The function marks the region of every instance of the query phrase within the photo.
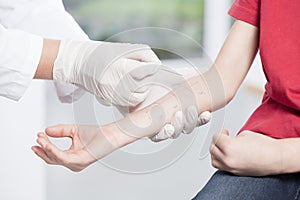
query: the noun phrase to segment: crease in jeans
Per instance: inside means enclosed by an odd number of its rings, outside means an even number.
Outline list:
[[[300,190],[300,186],[298,189],[295,197],[294,200],[299,200]]]

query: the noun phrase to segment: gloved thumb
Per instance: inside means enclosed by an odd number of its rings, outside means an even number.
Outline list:
[[[143,64],[136,67],[129,72],[129,73],[133,79],[137,80],[141,80],[145,79],[145,78],[153,75],[158,72],[158,71],[160,67],[159,65],[153,63],[149,63],[147,64]]]

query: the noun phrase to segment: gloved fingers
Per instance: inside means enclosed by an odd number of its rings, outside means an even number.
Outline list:
[[[151,85],[144,83],[138,80],[151,75],[157,73],[157,69],[159,66],[155,64],[148,64],[140,62],[135,60],[127,59],[123,59],[122,62],[121,74],[119,75],[121,79],[116,82],[114,87],[109,88],[110,91],[107,92],[111,94],[110,96],[114,105],[127,106],[134,107],[144,101],[148,96]],[[105,91],[100,92],[103,94]],[[101,102],[103,102],[100,98]]]
[[[132,78],[137,81],[145,79],[147,77],[152,76],[157,73],[159,69],[161,66],[157,64],[148,63],[150,64],[140,63],[141,62],[134,64],[129,73]],[[135,62],[137,62],[136,60]]]
[[[135,107],[146,99],[149,93],[149,91],[146,91],[142,93],[135,92],[131,93],[131,94],[128,99],[127,96],[123,97],[125,102],[125,105],[128,105],[130,107]]]
[[[149,93],[149,91],[145,91],[144,93],[135,92],[127,91],[122,91],[122,94],[118,94],[118,96],[115,91],[115,94],[110,98],[104,99],[101,97],[96,97],[97,101],[101,104],[108,106],[115,105],[113,106],[118,106],[126,108],[130,108],[135,107],[146,99]]]
[[[175,130],[173,126],[170,124],[166,124],[160,131],[159,133],[151,137],[150,136],[151,141],[155,142],[159,142],[167,139],[172,138],[173,135]]]
[[[188,79],[192,77],[200,75],[200,73],[197,68],[191,67],[187,67],[183,68],[176,68],[175,71],[180,74],[184,76],[187,80]]]
[[[182,111],[177,111],[173,117],[170,124],[166,124],[160,131],[157,135],[152,136],[150,139],[155,142],[157,142],[171,138],[174,139],[178,138],[183,129],[183,121],[184,123],[183,116],[184,118]]]
[[[138,44],[134,44],[135,50],[128,54],[126,57],[127,58],[135,60],[142,62],[148,62],[157,64],[161,64],[161,62],[157,56],[148,45]]]
[[[161,85],[166,88],[170,90],[174,89],[180,84],[181,84],[187,80],[182,76],[182,75],[172,68],[164,66],[160,66],[157,71],[157,73],[153,74],[153,76],[146,77],[142,82],[152,82],[158,85]]]
[[[113,104],[112,99],[112,94],[114,91],[114,89],[115,85],[112,85],[108,84],[104,85],[105,83],[101,84],[103,85],[97,83],[99,86],[95,95],[95,97],[99,103],[104,105],[107,106],[111,106]]]
[[[116,105],[128,107],[134,107],[143,102],[147,97],[150,91],[150,86],[145,86],[139,87],[138,83],[127,76],[122,80],[120,82],[117,86],[112,93],[111,97],[113,105]]]
[[[101,71],[101,77],[94,77],[95,80],[98,80],[100,78],[101,81],[99,81],[103,84],[104,81],[108,83],[109,83],[112,81],[114,81],[114,85],[116,85],[121,81],[123,77],[127,75],[127,76],[134,70],[138,68],[146,65],[150,65],[149,63],[141,62],[133,59],[125,58],[119,58],[114,60],[113,60],[108,64],[106,65],[104,70]],[[93,76],[97,76],[99,75],[99,71],[96,70]],[[111,78],[113,78],[116,80],[111,80]]]
[[[133,107],[144,101],[148,94],[151,86],[156,85],[161,85],[165,87],[169,87],[171,89],[178,84],[185,81],[184,77],[171,68],[161,66],[161,65],[152,64],[148,64],[144,63],[134,60],[122,58],[115,62],[111,68],[115,72],[111,74],[118,78],[110,79],[114,81],[112,84],[109,80],[102,80],[102,86],[95,89],[99,95],[96,94],[98,100],[101,104],[108,105],[114,105],[127,106]],[[103,78],[109,77],[109,74]]]
[[[115,61],[109,65],[109,69],[104,72],[109,74],[103,74],[100,83],[95,82],[95,84],[100,86],[94,89],[98,91],[95,95],[98,102],[102,104],[107,106],[116,105],[128,107],[129,106],[136,105],[143,101],[147,94],[142,94],[136,97],[131,97],[134,90],[138,88],[136,82],[131,78],[129,74],[131,70],[133,70],[138,67],[145,64],[138,61],[123,58]]]
[[[188,134],[192,132],[195,128],[197,126],[198,120],[198,112],[196,106],[189,106],[186,110],[184,120],[184,125],[183,132],[184,134]]]
[[[149,138],[154,142],[158,142],[171,138],[175,139],[179,136],[182,131],[185,134],[191,133],[194,129],[199,123],[199,119],[201,122],[203,126],[203,122],[207,123],[210,119],[211,113],[207,111],[202,113],[201,114],[198,119],[198,113],[197,110],[198,109],[194,106],[189,106],[186,111],[185,116],[184,116],[182,111],[180,111],[176,112],[170,124],[165,125],[160,131],[159,133]]]
[[[201,113],[198,118],[197,126],[200,126],[208,123],[211,119],[211,113],[208,111],[204,111],[206,112]]]
[[[184,124],[184,116],[182,111],[177,111],[171,121],[171,124],[174,128],[174,134],[172,136],[173,140],[174,139],[178,138],[180,134],[183,130]]]
[[[185,81],[186,81],[183,76],[175,71],[174,69],[160,65],[153,64],[149,64],[147,65],[143,65],[135,69],[130,72],[131,77],[140,85],[146,85],[151,86],[156,85],[160,85],[169,89],[173,88],[177,85]]]
[[[101,104],[107,106],[111,106],[112,105],[112,101],[104,98],[102,97],[96,97],[97,101]]]
[[[138,93],[142,93],[149,92],[152,86],[153,85],[142,85],[144,86],[140,86],[133,92]]]

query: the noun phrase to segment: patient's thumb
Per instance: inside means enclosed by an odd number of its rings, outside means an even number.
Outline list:
[[[47,128],[45,131],[46,134],[51,137],[71,137],[78,131],[78,127],[75,125],[55,125],[57,126],[52,126]]]
[[[220,131],[220,135],[221,134],[229,136],[229,131],[226,129],[224,129]]]

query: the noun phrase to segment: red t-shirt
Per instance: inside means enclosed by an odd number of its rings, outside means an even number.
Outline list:
[[[267,82],[265,88],[266,90],[261,104],[254,112],[241,130],[249,130],[267,135],[276,138],[288,138],[300,136],[300,37],[300,0],[236,0],[228,13],[236,19],[244,21],[260,28],[260,42],[259,46],[261,59]]]

